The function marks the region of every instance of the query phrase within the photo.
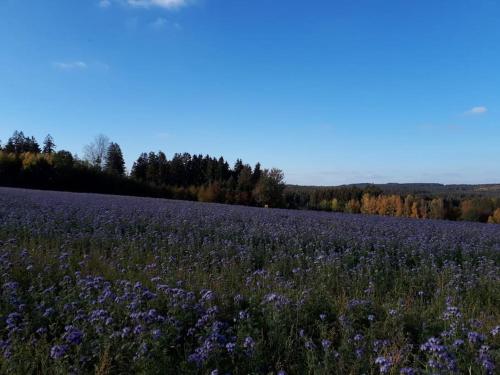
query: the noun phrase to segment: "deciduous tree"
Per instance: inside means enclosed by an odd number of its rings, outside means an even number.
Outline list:
[[[102,134],[96,136],[92,142],[84,147],[84,159],[93,166],[102,169],[104,168],[106,155],[110,142],[108,137]]]

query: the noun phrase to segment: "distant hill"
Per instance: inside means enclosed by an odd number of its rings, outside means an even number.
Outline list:
[[[379,184],[360,183],[356,184],[333,186],[311,186],[287,185],[291,189],[301,190],[322,189],[331,189],[351,187],[357,187],[362,189],[368,186],[373,186],[381,190],[386,194],[391,194],[423,196],[442,196],[455,198],[459,198],[471,196],[480,197],[500,197],[500,184],[478,184],[474,185],[462,184],[452,184],[448,185],[435,183],[395,183]]]

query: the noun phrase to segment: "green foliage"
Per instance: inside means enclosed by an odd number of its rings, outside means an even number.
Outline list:
[[[381,357],[392,359],[389,374],[399,374],[401,369],[410,367],[423,374],[437,372],[429,364],[444,350],[457,365],[456,373],[487,374],[480,353],[487,344],[489,361],[500,361],[498,327],[500,286],[498,276],[497,234],[491,227],[459,223],[423,224],[407,220],[373,220],[369,218],[196,204],[121,197],[95,197],[36,192],[31,200],[18,191],[0,196],[0,216],[6,218],[0,227],[1,273],[0,316],[20,311],[23,318],[16,321],[19,330],[8,331],[4,319],[0,324],[3,339],[8,337],[9,356],[0,356],[0,374],[29,374],[209,374],[216,368],[223,374],[276,374],[282,370],[289,374],[375,374],[381,372],[376,360]],[[85,334],[81,343],[69,346],[63,357],[50,357],[52,346],[67,343],[65,334],[67,325],[74,325]],[[211,336],[216,338],[205,359],[198,365],[189,359]],[[433,336],[447,348],[427,353],[420,348]],[[113,319],[109,323],[89,318],[100,309]],[[161,321],[145,321],[151,310],[165,318]],[[139,323],[144,331],[122,335],[124,328],[134,329]],[[468,335],[475,332],[483,338],[474,343]],[[156,339],[150,335],[155,328],[161,329],[161,337]],[[43,316],[48,306],[54,309],[54,315]],[[154,298],[141,298],[147,290],[154,293]],[[213,328],[218,325],[224,329],[213,336]],[[464,341],[460,346],[454,346],[457,339]],[[227,343],[236,345],[229,352]],[[15,282],[15,290],[6,288]],[[445,369],[437,373],[451,373]]]
[[[50,135],[47,135],[44,141],[43,153],[46,154],[52,154],[55,150],[56,145],[55,145],[53,137],[49,134]]]
[[[383,185],[363,184],[334,187],[305,187],[285,185],[283,172],[277,169],[262,170],[259,162],[253,168],[238,158],[232,169],[226,159],[186,153],[176,153],[170,161],[162,151],[142,153],[133,165],[130,176],[126,176],[124,159],[120,145],[110,142],[106,136],[98,135],[85,149],[85,160],[79,160],[69,152],[63,150],[56,152],[53,138],[49,134],[45,139],[42,154],[35,138],[26,136],[17,130],[0,151],[0,185],[43,189],[79,191],[121,194],[159,196],[169,198],[233,204],[291,208],[417,218],[422,219],[442,219],[487,222],[495,224],[500,222],[495,212],[500,206],[498,186],[494,185],[478,187],[462,185],[450,186],[435,184],[389,184]]]
[[[266,205],[272,207],[280,207],[283,203],[283,192],[285,188],[284,175],[282,171],[278,169],[274,168],[270,170],[264,170],[255,188],[254,193],[255,198],[258,203],[262,205]]]
[[[7,143],[4,148],[4,151],[8,153],[13,153],[17,154],[30,152],[35,153],[40,153],[40,148],[34,137],[29,137],[25,136],[23,132],[15,131],[13,135],[9,139]]]
[[[475,198],[462,201],[460,205],[461,211],[461,219],[468,221],[479,221],[486,222],[494,210],[494,205],[491,199],[483,198]]]
[[[104,169],[109,173],[115,174],[119,176],[125,176],[125,163],[122,152],[120,146],[116,143],[111,142],[108,147],[105,160],[105,165]]]

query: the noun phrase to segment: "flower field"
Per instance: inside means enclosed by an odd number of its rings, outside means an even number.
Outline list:
[[[17,374],[320,374],[496,374],[500,358],[500,226],[496,225],[255,208],[141,198],[47,192],[0,188],[0,373]]]

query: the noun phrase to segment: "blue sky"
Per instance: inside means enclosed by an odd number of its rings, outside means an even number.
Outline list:
[[[122,146],[129,168],[141,151],[185,152],[222,155],[232,162],[239,156],[245,161],[283,169],[289,183],[328,185],[361,182],[406,182],[489,183],[500,181],[500,2],[491,0],[331,0],[327,1],[267,0],[64,0],[36,1],[0,0],[0,137],[4,142],[16,128],[41,140],[50,132],[60,147],[81,155],[83,146],[101,132]]]

